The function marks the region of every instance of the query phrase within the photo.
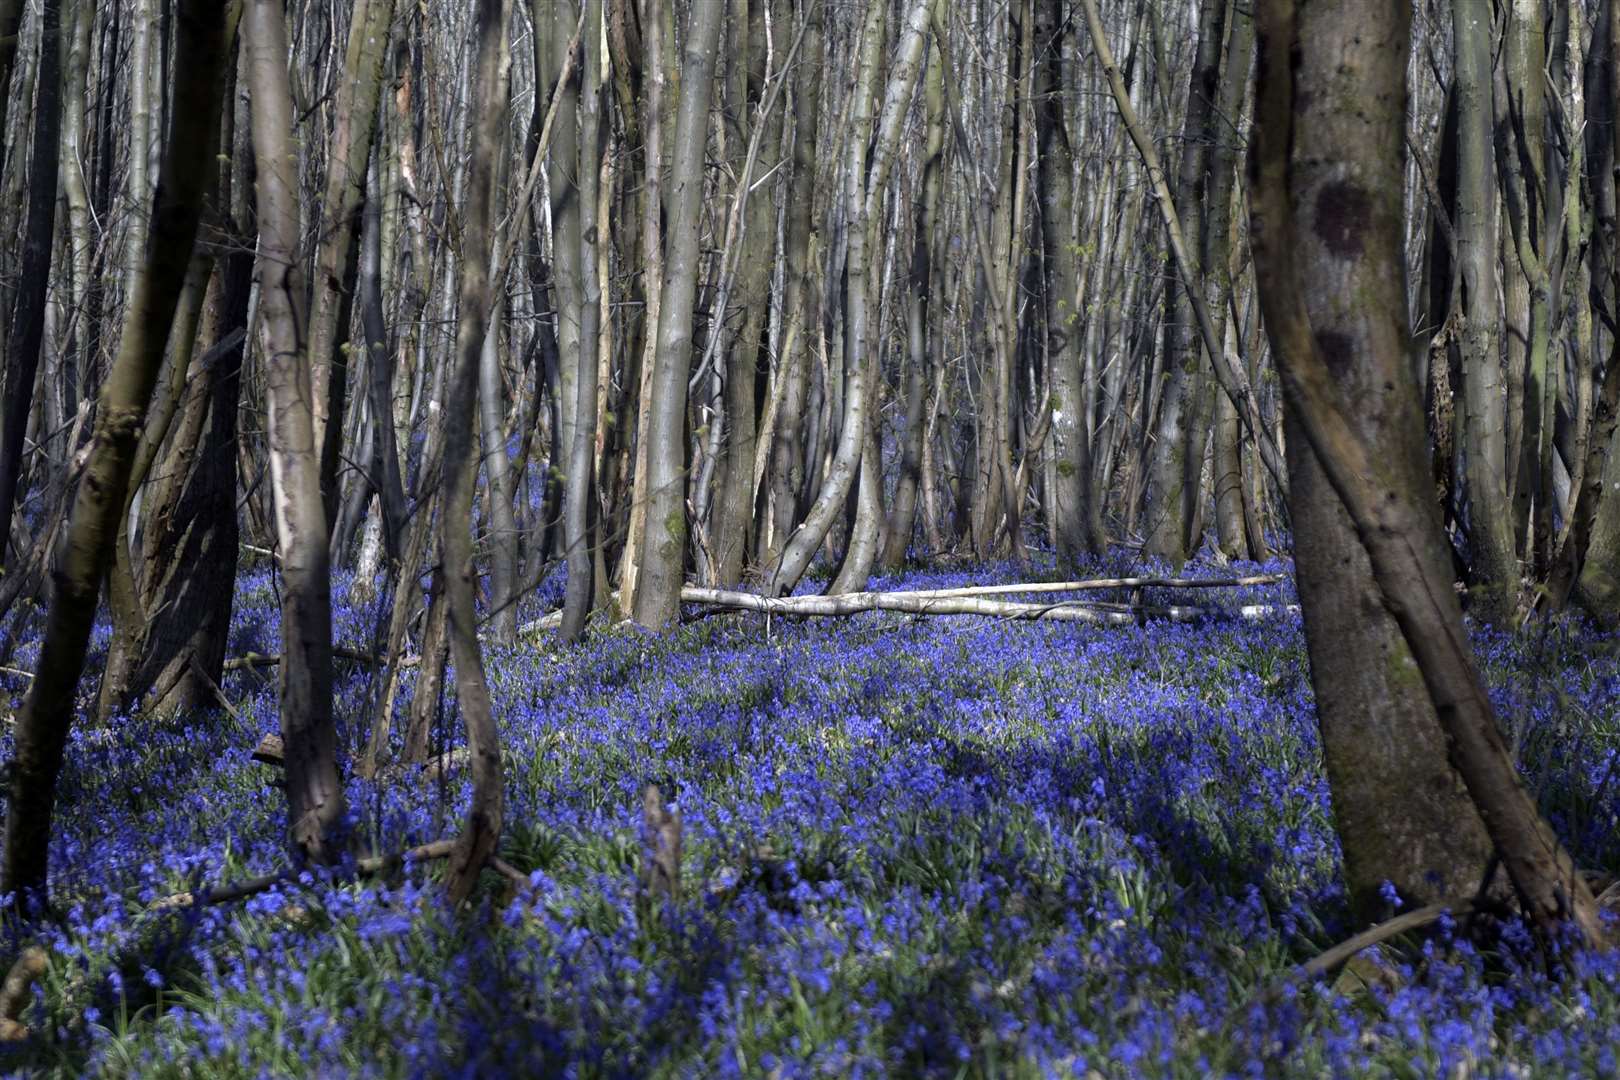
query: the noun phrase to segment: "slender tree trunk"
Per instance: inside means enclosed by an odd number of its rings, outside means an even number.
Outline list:
[[[1457,191],[1455,221],[1464,329],[1461,343],[1464,392],[1464,455],[1470,546],[1474,556],[1475,584],[1470,594],[1475,611],[1485,618],[1499,618],[1513,609],[1518,576],[1508,507],[1505,456],[1505,404],[1497,340],[1498,312],[1495,177],[1492,134],[1490,10],[1469,0],[1453,0],[1453,31],[1457,67],[1452,90],[1457,103]]]
[[[644,82],[641,123],[644,133],[644,176],[641,203],[641,246],[644,262],[642,272],[646,303],[643,349],[636,398],[636,447],[624,550],[621,557],[619,607],[621,616],[635,611],[650,494],[649,477],[651,394],[657,363],[663,275],[663,106],[667,74],[663,58],[663,0],[641,0],[645,53],[648,58]]]
[[[495,162],[507,106],[500,88],[508,7],[499,0],[478,0],[473,137],[463,216],[461,291],[456,341],[456,364],[451,381],[442,478],[443,511],[439,520],[448,635],[455,665],[458,702],[466,730],[474,789],[467,822],[451,855],[446,887],[453,906],[468,900],[483,865],[495,849],[502,825],[504,789],[501,755],[477,633],[475,605],[476,579],[470,532],[477,467],[477,375],[490,301],[490,236]]]
[[[685,505],[684,430],[688,380],[691,370],[693,311],[697,291],[699,235],[708,113],[725,4],[717,2],[693,5],[684,44],[680,88],[665,214],[668,223],[658,326],[658,350],[648,390],[649,411],[643,437],[648,442],[646,508],[638,583],[634,595],[634,619],[645,626],[659,628],[673,623],[678,615],[686,552],[687,520]]]
[[[58,32],[60,0],[44,0],[41,18],[41,40],[32,123],[32,148],[28,170],[28,209],[23,229],[23,255],[20,284],[12,311],[6,344],[5,403],[0,418],[0,565],[5,563],[3,547],[12,535],[13,509],[18,498],[25,441],[44,336],[44,324],[52,256],[57,184],[61,98]],[[0,97],[7,93],[0,84]]]
[[[1074,159],[1064,107],[1063,51],[1072,28],[1057,4],[1038,3],[1036,113],[1040,153],[1038,160],[1044,262],[1048,362],[1052,385],[1052,453],[1055,463],[1053,507],[1056,545],[1060,560],[1071,564],[1080,557],[1102,550],[1106,541],[1090,527],[1099,520],[1089,503],[1093,500],[1091,444],[1084,404],[1089,399],[1084,380],[1078,285],[1080,272],[1079,245],[1072,232]]]
[[[336,81],[333,131],[328,150],[326,175],[320,207],[318,250],[312,293],[309,338],[316,448],[321,464],[321,483],[328,528],[335,524],[339,493],[337,479],[347,386],[346,345],[356,279],[353,255],[361,224],[361,211],[381,92],[383,61],[387,53],[395,0],[353,0],[343,69]]]
[[[604,223],[597,221],[599,152],[604,81],[599,48],[594,45],[599,40],[602,17],[601,0],[585,0],[585,59],[582,88],[576,91],[580,121],[577,168],[578,225],[574,230],[572,260],[578,274],[576,327],[579,339],[574,408],[573,443],[570,450],[565,496],[565,536],[568,571],[561,636],[564,641],[578,640],[596,595],[592,537],[595,522],[597,421],[599,385],[598,352],[600,325],[600,291],[597,279],[597,231]],[[566,243],[568,238],[559,233],[557,243]]]
[[[104,384],[84,477],[75,494],[63,559],[54,573],[55,591],[35,676],[17,724],[10,802],[6,818],[3,888],[21,909],[34,899],[44,900],[54,797],[102,578],[108,563],[139,433],[152,392],[198,228],[203,197],[214,173],[222,76],[227,52],[222,5],[204,0],[181,0],[176,21],[180,63],[174,89],[176,105],[188,123],[177,127],[166,151],[152,217],[154,242],[129,306],[119,355]],[[53,21],[47,18],[44,49],[57,51]],[[49,192],[55,193],[54,170],[49,179]]]
[[[816,307],[813,268],[819,254],[815,213],[818,132],[822,85],[822,6],[814,3],[807,8],[794,92],[793,168],[785,210],[783,311],[785,322],[781,359],[786,386],[771,449],[768,543],[762,547],[761,567],[774,564],[798,520],[799,496],[805,488],[806,461],[809,450],[805,419],[808,408],[813,347],[820,319]]]
[[[716,497],[712,536],[719,584],[728,587],[741,581],[750,537],[756,527],[754,477],[761,422],[758,402],[761,370],[768,367],[767,335],[771,282],[777,238],[775,201],[769,187],[748,193],[758,178],[774,175],[780,156],[785,107],[776,88],[784,76],[782,68],[789,51],[789,7],[778,0],[754,0],[748,10],[746,47],[734,50],[733,64],[746,58],[746,78],[739,109],[744,105],[751,122],[740,165],[738,199],[747,199],[740,218],[741,236],[729,306],[741,309],[741,322],[735,334],[723,335],[725,362],[725,439],[724,470]],[[767,4],[776,8],[769,68],[765,32]]]
[[[266,381],[271,483],[282,578],[282,662],[278,668],[280,722],[285,751],[290,843],[296,856],[324,862],[337,858],[343,845],[345,799],[339,772],[332,707],[331,618],[328,543],[303,310],[305,291],[300,255],[300,220],[285,17],[281,0],[247,0],[243,29],[251,106],[260,235],[255,277],[259,294],[259,350]]]

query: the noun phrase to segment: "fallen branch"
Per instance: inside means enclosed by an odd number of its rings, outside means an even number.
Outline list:
[[[284,870],[200,893],[180,892],[154,901],[146,910],[152,912],[196,906],[205,906],[235,901],[262,893],[285,881],[294,880],[294,870]],[[407,861],[424,862],[447,857],[455,847],[455,840],[438,840],[401,852],[363,858],[355,863],[355,873],[360,876],[370,876],[396,869]]]
[[[975,615],[1018,620],[1070,621],[1101,625],[1131,625],[1147,617],[1183,622],[1224,615],[1258,619],[1299,613],[1297,604],[1254,604],[1231,609],[1175,605],[1123,604],[1076,600],[1045,603],[1019,603],[984,599],[984,595],[1083,591],[1110,588],[1189,587],[1236,587],[1274,583],[1283,579],[1275,574],[1248,578],[1208,580],[1163,578],[1126,578],[1079,582],[1037,583],[891,592],[869,592],[772,598],[745,592],[686,586],[680,597],[686,603],[773,614],[822,617],[845,616],[877,610],[926,615]],[[530,635],[561,625],[560,610],[520,626],[520,633]]]
[[[771,598],[743,592],[689,587],[682,590],[682,601],[773,614],[807,616],[845,616],[874,610],[930,615],[975,615],[1018,620],[1068,621],[1102,625],[1133,625],[1142,617],[1151,616],[1176,621],[1188,621],[1230,613],[1243,618],[1265,618],[1298,610],[1292,605],[1247,605],[1229,612],[1224,609],[1180,606],[1106,605],[1082,601],[1058,601],[1042,604],[998,601],[969,596],[937,596],[904,592],[866,592],[837,595]]]
[[[223,670],[254,669],[279,665],[282,659],[279,654],[263,654],[251,652],[241,656],[224,660]],[[379,666],[384,663],[384,659],[363,651],[344,647],[333,647],[332,654],[335,659],[344,659],[371,666]],[[413,662],[419,662],[419,658],[408,657],[401,661],[401,666],[410,666]]]
[[[467,764],[469,757],[466,747],[456,747],[432,759],[420,762],[397,762],[377,770],[372,779],[382,781],[391,781],[419,772],[434,772],[446,774]],[[279,734],[265,734],[254,749],[251,756],[253,760],[278,768],[284,768],[285,764],[283,740]]]
[[[1456,898],[1412,910],[1369,928],[1330,948],[1308,961],[1297,966],[1229,1009],[1224,1021],[1227,1026],[1237,1023],[1251,1007],[1277,1001],[1288,987],[1322,978],[1332,973],[1363,951],[1404,933],[1420,929],[1438,920],[1446,913],[1466,914],[1475,909],[1475,899],[1470,896]]]
[[[562,613],[559,609],[530,622],[523,624],[519,629],[520,634],[533,634],[548,629],[555,629],[561,625]]]
[[[1204,579],[1165,577],[1132,577],[1054,582],[1035,582],[905,591],[899,595],[933,598],[945,598],[1017,594],[1074,592],[1113,589],[1178,588],[1187,589],[1262,586],[1286,581],[1285,575],[1267,574],[1233,578]]]
[[[1429,925],[1447,913],[1466,915],[1474,909],[1473,898],[1463,897],[1426,906],[1404,913],[1372,927],[1332,947],[1297,968],[1296,977],[1305,980],[1320,978],[1332,972],[1362,951],[1396,936]]]

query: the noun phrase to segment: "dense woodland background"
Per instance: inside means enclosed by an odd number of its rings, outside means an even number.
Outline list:
[[[1054,554],[1057,568],[1265,559],[1292,551],[1350,903],[1370,919],[1392,883],[1415,904],[1497,890],[1541,927],[1570,918],[1593,943],[1609,936],[1592,891],[1519,780],[1462,627],[1552,618],[1573,605],[1606,626],[1620,621],[1616,150],[1620,5],[1609,0],[1300,4],[1277,0],[479,0],[463,4],[375,0],[0,0],[0,311],[7,315],[0,445],[1,663],[43,638],[16,728],[3,883],[19,906],[44,887],[55,789],[70,725],[220,708],[237,576],[270,564],[281,621],[278,703],[292,851],[328,863],[347,852],[345,778],[424,759],[452,688],[474,792],[448,871],[452,900],[469,897],[503,827],[502,757],[482,651],[554,627],[566,643],[618,619],[663,631],[692,603],[770,609],[825,566],[830,594],[859,594],[877,572]],[[338,752],[332,668],[352,661],[379,670],[359,753]],[[353,573],[349,600],[381,605],[369,648],[333,650],[333,572]],[[560,613],[520,627],[519,608],[560,565],[567,573]],[[1101,621],[1164,615],[1132,602],[1020,613]],[[101,602],[112,620],[104,662],[79,686]]]

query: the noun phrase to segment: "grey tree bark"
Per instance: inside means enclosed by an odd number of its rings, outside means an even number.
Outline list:
[[[871,396],[875,389],[876,361],[868,339],[867,250],[903,121],[921,70],[932,6],[927,0],[913,0],[884,94],[881,118],[874,121],[878,77],[884,54],[884,3],[874,0],[868,7],[851,110],[847,157],[841,171],[848,235],[846,271],[845,334],[848,375],[841,430],[834,460],[813,506],[767,573],[767,593],[777,597],[792,591],[826,538],[857,478],[866,444]],[[875,129],[870,161],[866,147]],[[866,565],[876,554],[874,543]]]
[[[597,418],[599,385],[598,344],[600,325],[600,291],[597,278],[598,188],[599,150],[604,86],[600,50],[595,44],[601,36],[602,0],[585,0],[585,59],[582,85],[576,90],[580,123],[575,187],[578,206],[571,240],[577,245],[569,260],[579,276],[574,294],[577,299],[576,332],[578,337],[573,432],[565,490],[565,538],[568,570],[561,638],[573,642],[581,635],[594,598],[593,532],[595,527]],[[567,244],[570,238],[559,232],[556,243]],[[559,274],[567,273],[559,253]]]
[[[271,485],[282,577],[282,662],[278,668],[279,711],[285,755],[290,841],[295,856],[323,862],[337,858],[343,845],[345,798],[338,767],[332,704],[332,632],[328,541],[305,324],[298,181],[285,19],[282,0],[247,0],[243,25],[254,150],[260,239],[255,274],[259,295],[258,349],[266,384]]]
[[[648,441],[646,507],[639,579],[634,598],[634,619],[642,625],[661,629],[678,617],[688,534],[685,498],[684,433],[688,379],[691,367],[693,310],[697,291],[699,236],[708,114],[725,5],[717,2],[693,4],[684,43],[668,191],[665,203],[667,225],[658,330],[658,350],[650,383],[648,421],[643,437]]]
[[[1491,12],[1469,0],[1453,0],[1453,29],[1456,66],[1453,87],[1457,111],[1456,209],[1453,216],[1457,240],[1457,269],[1461,282],[1460,310],[1465,321],[1461,341],[1464,415],[1463,424],[1468,533],[1477,580],[1470,596],[1477,614],[1493,619],[1511,611],[1516,595],[1518,574],[1509,509],[1505,434],[1506,404],[1497,337],[1499,314],[1496,259],[1498,206],[1496,202],[1491,77]]]

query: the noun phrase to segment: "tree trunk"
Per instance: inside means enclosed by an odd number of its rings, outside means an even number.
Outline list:
[[[768,541],[761,548],[760,566],[773,565],[797,522],[805,479],[810,442],[806,428],[813,349],[820,320],[816,307],[813,268],[818,256],[815,209],[818,136],[822,80],[822,10],[819,4],[806,9],[800,60],[795,72],[792,153],[793,170],[787,194],[784,237],[783,343],[780,360],[786,385],[771,450]]]
[[[247,0],[243,29],[252,116],[260,238],[255,276],[259,295],[259,346],[267,390],[268,435],[277,540],[281,562],[282,662],[278,669],[280,720],[285,749],[290,842],[295,856],[323,862],[338,858],[343,844],[345,798],[339,773],[332,707],[331,618],[328,540],[306,339],[297,176],[285,17],[281,0]]]
[[[20,285],[11,314],[5,350],[5,402],[0,420],[0,566],[5,563],[3,547],[11,538],[14,507],[19,495],[25,440],[43,340],[56,203],[61,97],[58,32],[60,0],[44,0],[41,18],[41,39],[32,125],[32,148],[28,170],[28,208],[23,230],[24,246]],[[0,98],[10,92],[0,84]]]
[[[1425,462],[1419,399],[1404,346],[1408,338],[1401,211],[1410,8],[1400,0],[1387,2],[1371,21],[1362,5],[1310,6],[1296,24],[1295,0],[1264,0],[1259,7],[1260,62],[1251,164],[1251,229],[1259,289],[1296,436],[1286,441],[1293,462],[1309,449],[1325,482],[1293,489],[1291,499],[1302,510],[1323,506],[1323,525],[1346,513],[1371,570],[1345,572],[1345,552],[1357,552],[1349,534],[1334,534],[1295,511],[1300,588],[1335,809],[1358,913],[1365,917],[1377,906],[1370,883],[1390,879],[1409,901],[1479,890],[1494,847],[1531,921],[1547,931],[1569,918],[1595,944],[1606,936],[1591,892],[1520,782],[1469,649]],[[1345,636],[1323,637],[1321,616],[1354,611],[1371,627],[1387,611],[1401,631],[1349,672],[1332,665],[1352,652]],[[1419,716],[1397,725],[1383,710],[1369,708],[1361,681],[1368,670],[1413,693],[1420,678],[1439,725]],[[1340,703],[1353,747],[1348,770],[1336,766],[1334,702]],[[1367,815],[1360,819],[1339,808],[1354,798]],[[1360,597],[1334,595],[1334,584],[1354,586]],[[1365,759],[1381,749],[1389,768]],[[1312,579],[1307,563],[1331,572]],[[1366,844],[1367,858],[1349,855]]]
[[[1456,228],[1464,330],[1461,344],[1464,393],[1463,447],[1470,545],[1476,584],[1469,594],[1476,612],[1484,618],[1499,618],[1513,609],[1518,577],[1508,505],[1505,457],[1505,403],[1497,341],[1498,312],[1495,177],[1492,136],[1490,11],[1470,0],[1453,0],[1454,47],[1458,62],[1452,90],[1457,103]]]
[[[101,583],[109,558],[139,435],[197,233],[204,193],[214,175],[222,76],[227,53],[222,6],[204,0],[181,0],[176,16],[179,63],[174,91],[178,114],[188,118],[168,145],[152,216],[154,241],[130,302],[118,357],[103,386],[85,472],[74,498],[63,559],[54,573],[55,590],[35,675],[17,725],[10,802],[6,818],[3,886],[19,909],[44,898],[54,797]],[[55,53],[54,4],[48,4],[43,49]],[[46,189],[55,196],[54,169]]]
[[[573,641],[580,637],[595,596],[594,546],[595,506],[598,495],[596,446],[599,384],[600,290],[597,277],[598,230],[607,223],[598,221],[598,173],[604,79],[598,47],[602,17],[601,0],[585,0],[585,59],[582,88],[578,93],[580,128],[576,176],[579,225],[573,238],[579,246],[573,256],[579,276],[577,325],[579,338],[573,443],[568,466],[565,503],[568,576],[566,584],[562,640]]]
[[[1074,159],[1063,102],[1063,51],[1072,26],[1057,3],[1038,2],[1036,90],[1036,120],[1040,151],[1038,160],[1043,250],[1046,278],[1044,292],[1048,358],[1052,389],[1053,523],[1060,562],[1068,564],[1104,549],[1107,538],[1097,535],[1091,525],[1101,520],[1093,509],[1091,445],[1085,406],[1089,398],[1085,381],[1079,292],[1079,245],[1072,232]]]
[[[688,378],[691,370],[693,313],[697,289],[700,223],[708,113],[725,5],[717,2],[693,5],[684,45],[680,88],[665,214],[668,223],[658,327],[658,349],[650,383],[648,420],[643,437],[648,442],[646,507],[639,579],[634,598],[634,619],[645,626],[659,628],[673,623],[678,615],[686,552],[687,522],[685,503],[684,434]]]
[[[336,79],[333,129],[327,155],[325,183],[320,207],[318,249],[309,328],[309,344],[316,446],[321,465],[321,483],[327,526],[335,524],[339,492],[337,477],[347,384],[345,352],[356,277],[353,255],[361,224],[360,216],[381,91],[383,62],[389,41],[395,0],[353,0],[343,69]]]
[[[487,858],[494,852],[502,828],[504,784],[499,744],[477,633],[475,604],[476,578],[470,531],[477,470],[477,376],[491,294],[489,271],[491,216],[495,162],[507,105],[500,88],[505,42],[506,9],[500,0],[478,0],[473,137],[463,215],[462,266],[455,366],[451,382],[442,476],[443,506],[440,518],[441,568],[446,599],[448,635],[455,665],[458,702],[466,730],[473,786],[467,822],[450,857],[446,888],[453,907],[468,899]]]

